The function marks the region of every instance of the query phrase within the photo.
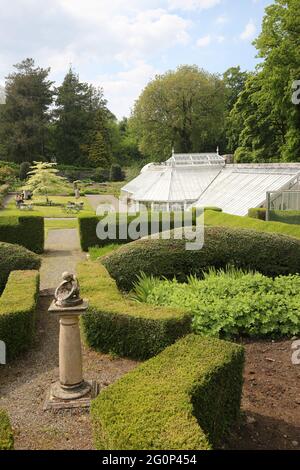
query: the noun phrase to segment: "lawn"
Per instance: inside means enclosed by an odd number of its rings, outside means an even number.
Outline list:
[[[65,212],[61,206],[35,206],[35,203],[39,203],[44,201],[45,199],[41,197],[37,197],[32,200],[34,209],[30,211],[17,209],[14,200],[10,201],[6,208],[0,211],[0,217],[15,216],[27,215],[36,216],[40,216],[48,218],[74,218],[78,217],[79,213],[70,213]],[[50,196],[50,200],[57,204],[66,205],[70,201],[75,202],[74,198],[70,196]],[[88,199],[85,197],[81,197],[79,201],[84,203],[84,209],[80,213],[82,215],[95,215],[94,211],[90,205]]]
[[[244,217],[238,216],[212,211],[206,211],[205,214],[205,225],[217,226],[221,226],[241,228],[250,229],[258,231],[265,232],[278,233],[291,236],[300,239],[300,226],[278,222],[267,222],[260,220],[248,217]]]
[[[77,229],[78,227],[78,223],[77,218],[75,219],[65,219],[59,218],[61,219],[45,219],[45,235],[46,237],[49,231],[49,230],[60,229]]]
[[[89,254],[92,261],[96,261],[99,258],[108,254],[113,251],[117,250],[122,245],[116,244],[112,244],[102,247],[93,247],[89,248]]]

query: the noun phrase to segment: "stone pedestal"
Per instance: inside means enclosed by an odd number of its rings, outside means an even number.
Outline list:
[[[80,304],[73,307],[61,307],[56,305],[55,301],[53,301],[48,311],[52,314],[58,315],[60,327],[59,338],[59,381],[55,383],[51,386],[49,398],[45,405],[44,409],[56,408],[54,409],[65,408],[84,407],[89,406],[90,399],[95,397],[98,392],[97,384],[92,381],[85,381],[83,377],[82,368],[82,355],[79,322],[79,317],[86,312],[88,306],[88,302],[84,301]]]

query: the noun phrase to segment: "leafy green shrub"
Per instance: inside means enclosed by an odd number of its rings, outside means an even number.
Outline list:
[[[22,216],[18,217],[0,217],[0,241],[16,244],[20,245],[36,253],[43,253],[44,249],[44,218],[36,216]]]
[[[105,353],[111,353],[136,359],[146,359],[156,354],[181,337],[191,331],[191,315],[181,309],[152,307],[147,305],[142,305],[123,296],[118,290],[114,282],[100,263],[85,262],[79,265],[77,271],[81,286],[82,295],[89,299],[90,303],[88,313],[82,316],[81,322],[85,340],[90,347]]]
[[[114,213],[98,216],[79,216],[79,228],[81,247],[83,251],[87,251],[91,247],[99,246],[100,247],[113,244],[125,244],[133,240],[131,239],[128,233],[128,226],[139,217],[146,221],[145,226],[145,233],[140,233],[140,238],[151,232],[151,221],[153,217],[157,217],[159,221],[158,226],[158,232],[161,232],[163,228],[163,217],[167,214],[162,212],[152,212],[147,213],[146,212],[134,215],[118,213]],[[116,225],[116,229],[115,233],[112,233],[113,238],[99,239],[97,235],[97,227],[99,223],[106,231],[106,226],[109,221],[111,222],[113,226]],[[169,214],[170,218],[170,229],[183,225],[177,218],[181,215],[183,219],[184,213],[173,212]],[[192,224],[195,225],[196,221],[196,211],[188,213]],[[127,234],[124,238],[124,233]]]
[[[124,174],[120,165],[116,164],[112,164],[110,170],[110,181],[116,182],[125,180],[124,179]]]
[[[10,186],[8,185],[10,184],[4,184],[0,186],[0,207],[2,207],[5,196],[8,194]]]
[[[2,409],[0,409],[0,450],[12,450],[14,447],[14,441],[13,434],[9,418],[6,412]]]
[[[20,166],[19,174],[19,178],[21,181],[25,181],[26,180],[31,167],[31,163],[27,162],[22,162]]]
[[[211,267],[224,268],[229,264],[246,270],[255,270],[269,276],[292,274],[300,272],[300,240],[278,234],[266,233],[249,230],[243,230],[224,227],[205,227],[204,247],[197,251],[186,251],[186,241],[173,239],[165,240],[145,239],[136,241],[120,248],[102,259],[103,263],[112,277],[116,280],[118,287],[124,290],[129,291],[137,280],[137,276],[143,272],[148,276],[160,277],[164,276],[169,279],[176,277],[179,281],[184,282],[190,274],[200,276]]]
[[[21,246],[0,242],[0,293],[4,288],[8,278],[11,271],[20,270],[38,270],[40,267],[41,261],[40,257]]]
[[[224,213],[221,214],[219,213],[209,211],[205,213],[205,225],[233,227],[248,229],[257,230],[255,231],[270,233],[277,233],[292,236],[300,239],[300,227],[295,226],[282,223],[278,222],[265,222],[261,220],[253,219],[255,218],[237,216]]]
[[[13,169],[9,166],[4,166],[0,167],[0,184],[5,184],[15,178],[15,170]]]
[[[292,336],[300,332],[300,314],[299,310],[300,298],[300,275],[281,276],[273,279],[258,273],[245,273],[231,269],[226,272],[212,270],[204,275],[204,281],[191,277],[187,284],[181,284],[176,281],[161,281],[151,278],[143,278],[136,284],[136,296],[140,301],[147,302],[152,305],[184,308],[193,314],[193,330],[200,335],[220,337],[251,336],[259,337],[268,336]]]
[[[220,441],[226,432],[239,415],[242,386],[242,376],[244,359],[243,347],[219,340],[202,338],[196,335],[188,335],[163,351],[162,353],[141,365],[104,390],[92,403],[91,413],[96,449],[112,450],[208,450],[219,445]]]
[[[95,169],[93,176],[94,181],[101,183],[104,182],[108,181],[110,177],[110,174],[108,169],[100,167],[99,167]]]
[[[10,274],[5,288],[0,299],[0,340],[4,341],[6,345],[7,358],[12,359],[22,352],[28,349],[31,345],[34,337],[35,329],[35,313],[39,287],[39,275],[38,271],[13,271]]]
[[[252,208],[248,210],[248,217],[249,217],[265,221],[266,219],[266,208]]]

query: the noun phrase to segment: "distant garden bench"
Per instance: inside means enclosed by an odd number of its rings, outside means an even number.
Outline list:
[[[64,206],[63,210],[68,213],[77,213],[84,209],[84,204],[83,202],[79,203],[69,202]]]
[[[33,210],[33,204],[29,204],[21,203],[22,204],[17,204],[17,207],[21,210],[26,210],[30,211]]]

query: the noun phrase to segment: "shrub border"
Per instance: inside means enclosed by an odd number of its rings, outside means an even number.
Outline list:
[[[14,358],[22,352],[26,350],[31,346],[35,332],[35,322],[36,316],[35,314],[39,289],[39,272],[33,271],[12,271],[9,276],[6,286],[0,298],[0,339],[6,343],[6,352],[8,361]]]
[[[100,262],[87,261],[80,264],[77,268],[78,276],[80,281],[82,294],[90,301],[88,313],[81,317],[81,324],[85,340],[88,346],[105,353],[112,353],[122,356],[143,360],[156,355],[179,338],[191,332],[191,315],[182,309],[159,307],[141,304],[127,298],[120,293],[114,281]]]
[[[158,355],[127,374],[114,384],[105,389],[92,403],[91,414],[96,449],[109,450],[208,450],[216,447],[230,426],[237,418],[239,414],[243,379],[244,350],[241,346],[215,339],[202,338],[192,333],[166,349]]]
[[[24,216],[14,217],[9,216],[0,218],[0,241],[19,245],[39,254],[43,253],[44,249],[44,218],[39,216]]]

